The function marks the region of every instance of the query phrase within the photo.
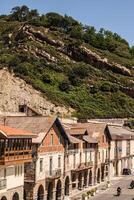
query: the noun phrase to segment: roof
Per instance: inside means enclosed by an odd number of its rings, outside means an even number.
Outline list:
[[[74,144],[78,144],[83,142],[83,141],[77,138],[72,136],[68,133],[67,133],[70,143]]]
[[[99,141],[95,138],[92,138],[88,136],[83,136],[83,140],[89,143],[93,143],[97,144],[98,142]]]
[[[24,137],[22,138],[32,137],[36,135],[32,133],[31,132],[18,129],[12,128],[8,126],[0,125],[0,134],[3,134],[1,135],[7,138],[14,137],[12,138]]]
[[[123,139],[124,138],[129,139],[133,137],[134,137],[134,132],[130,130],[129,130],[124,127],[117,125],[109,125],[107,126],[111,137],[111,139],[116,139],[120,138]]]
[[[67,125],[69,129],[70,126],[71,129],[74,128],[72,129],[76,128],[80,130],[81,129],[86,129],[90,137],[95,138],[97,138],[101,135],[99,134],[104,134],[107,123],[97,122],[88,122],[86,123],[80,123],[74,124],[76,123],[72,124],[68,124],[68,126],[66,123],[66,127]]]
[[[19,116],[11,116],[13,117],[8,116],[10,117],[6,117],[4,118],[3,116],[3,124],[6,124],[4,125],[10,126],[14,128],[25,130],[29,131],[36,134],[42,132],[46,132],[52,125],[56,118],[57,117],[37,117],[33,116],[35,117]]]
[[[76,128],[78,127],[74,128],[73,127],[69,129],[64,129],[71,135],[83,135],[88,131],[84,128]]]
[[[56,120],[57,123],[59,123],[59,127],[61,128],[63,133],[64,133],[64,137],[68,137],[67,136],[64,129],[61,124],[57,117],[52,117],[36,116],[32,117],[22,116],[17,117],[15,116],[13,117],[9,117],[3,118],[3,123],[6,125],[19,129],[20,129],[32,132],[32,133],[37,134],[37,137],[35,138],[33,138],[33,143],[41,143],[44,138]],[[0,119],[1,122],[2,120],[2,119]]]

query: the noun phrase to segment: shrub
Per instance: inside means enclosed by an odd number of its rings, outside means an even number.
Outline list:
[[[59,88],[61,91],[68,92],[70,89],[70,82],[67,80],[65,80],[59,84]]]
[[[109,82],[106,82],[102,83],[102,84],[100,89],[105,92],[109,92],[111,89],[111,84]]]

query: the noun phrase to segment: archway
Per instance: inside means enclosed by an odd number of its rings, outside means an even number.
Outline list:
[[[26,200],[26,191],[24,189],[23,198],[25,200]]]
[[[61,180],[58,180],[56,188],[56,200],[61,200],[61,188],[62,190],[61,184]]]
[[[65,180],[65,184],[64,188],[65,186],[64,193],[65,195],[69,196],[69,189],[70,181],[68,175]]]
[[[92,185],[92,170],[90,170],[89,175],[89,185]]]
[[[75,189],[76,187],[76,173],[73,173],[71,177],[72,185],[72,189]]]
[[[6,200],[8,199],[4,196],[0,199],[2,200]]]
[[[19,195],[16,191],[13,196],[12,200],[19,200]]]
[[[53,198],[53,183],[51,181],[48,185],[47,198],[47,200],[52,200]]]
[[[38,189],[37,198],[37,200],[43,200],[44,198],[44,189],[42,185],[40,185]]]
[[[80,189],[81,191],[82,187],[82,173],[79,173],[78,180],[78,189]]]
[[[108,176],[109,170],[107,164],[106,166],[106,170],[105,168],[106,172],[105,174],[107,178]]]
[[[103,165],[101,168],[101,181],[104,181],[104,174],[105,170]]]
[[[100,168],[98,168],[97,175],[97,183],[100,183]]]
[[[87,185],[87,181],[88,173],[87,170],[84,174],[84,187],[88,186]]]

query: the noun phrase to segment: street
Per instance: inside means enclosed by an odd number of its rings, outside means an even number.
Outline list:
[[[134,189],[129,189],[130,182],[131,182],[133,178],[134,181],[134,173],[133,175],[125,176],[124,177],[120,179],[120,178],[115,179],[117,180],[113,180],[112,179],[110,188],[106,190],[102,190],[97,194],[93,197],[90,198],[93,200],[132,200],[133,197],[134,199]],[[116,196],[116,190],[119,185],[122,189],[122,192],[120,196]]]

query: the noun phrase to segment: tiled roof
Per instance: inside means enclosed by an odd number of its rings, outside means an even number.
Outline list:
[[[25,117],[21,116],[19,117],[9,117],[3,118],[3,123],[3,124],[5,123],[7,125],[15,128],[29,131],[35,134],[37,134],[37,137],[35,138],[33,138],[33,142],[36,143],[40,143],[46,135],[49,130],[52,127],[53,123],[59,118],[53,117],[45,117],[41,116],[37,117],[36,116],[32,117]],[[1,122],[2,120],[2,119],[0,119]],[[65,136],[66,138],[66,135]]]
[[[90,122],[86,123],[80,123],[74,124],[76,123],[72,124],[65,125],[71,128],[84,129],[86,129],[90,137],[97,138],[101,135],[100,134],[104,133],[105,129],[107,124],[106,123],[98,122]]]
[[[87,130],[84,128],[73,128],[73,127],[69,129],[64,129],[71,135],[84,135],[85,134]]]
[[[8,126],[0,125],[0,133],[6,137],[8,138],[9,137],[25,137],[23,138],[31,136],[29,137],[32,137],[36,135],[32,133],[31,132],[18,129],[12,128]]]
[[[56,118],[57,117],[26,117],[28,116],[24,117],[22,116],[16,117],[17,116],[13,117],[9,117],[3,118],[3,124],[8,125],[6,126],[10,126],[14,128],[25,130],[29,131],[36,134],[42,132],[47,132],[50,127],[51,127]]]
[[[83,141],[75,137],[74,137],[68,133],[67,133],[70,143],[77,144],[84,142]]]
[[[132,131],[127,129],[124,127],[116,125],[109,125],[107,126],[112,139],[116,139],[118,137],[122,137],[120,138],[125,137],[129,138],[127,139],[131,138],[132,135],[134,138],[134,132],[132,132]]]
[[[88,136],[83,136],[83,140],[89,143],[92,143],[97,144],[98,142],[99,141],[95,138],[90,137],[87,135]]]

